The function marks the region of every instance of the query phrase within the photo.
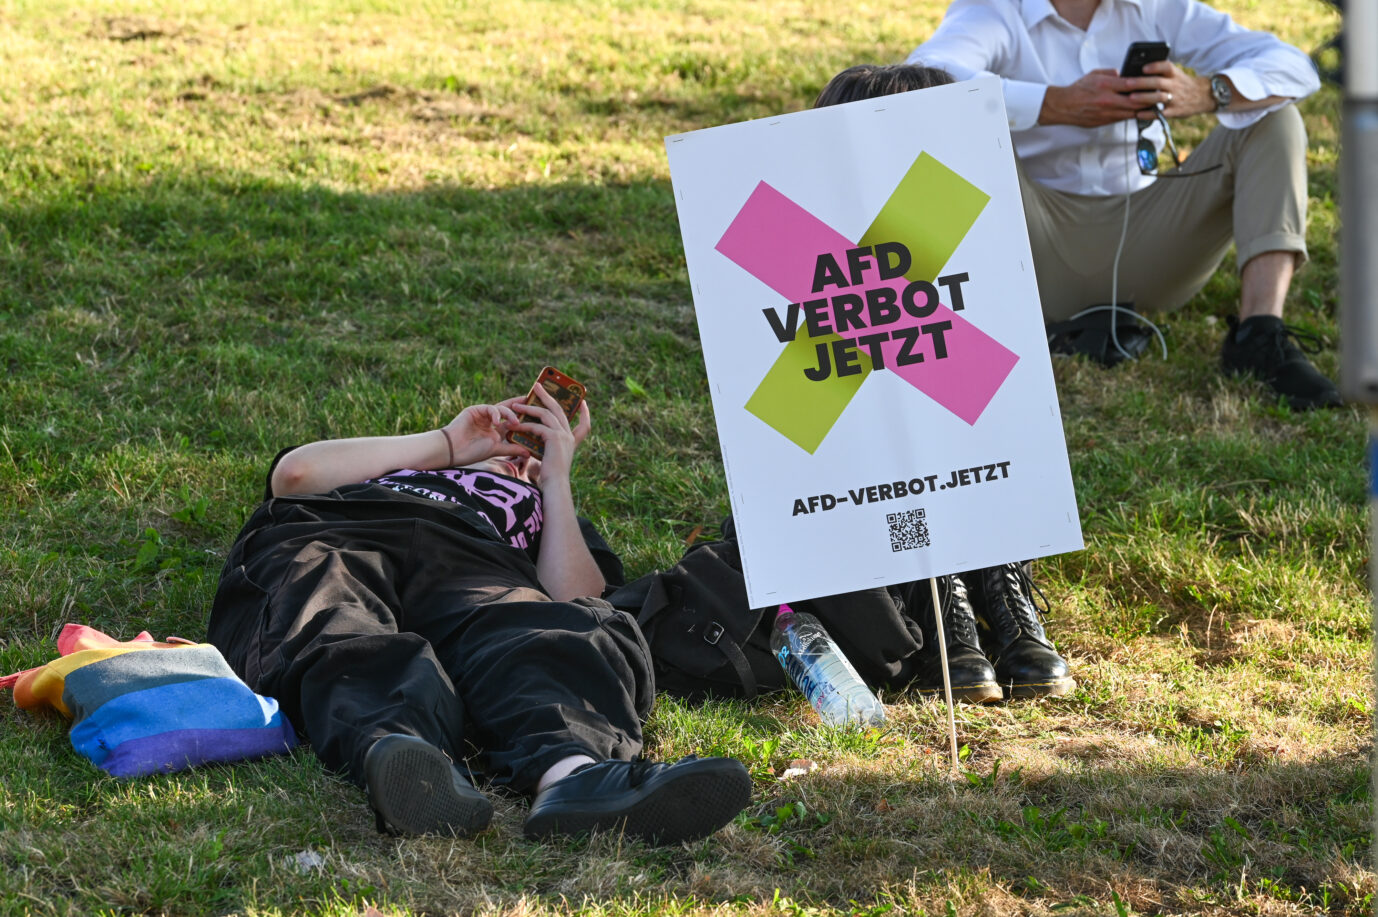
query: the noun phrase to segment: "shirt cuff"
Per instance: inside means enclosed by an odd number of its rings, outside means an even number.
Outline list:
[[[1010,131],[1026,130],[1036,126],[1048,86],[1044,84],[1004,79],[1003,84],[1004,98]]]
[[[1238,96],[1246,100],[1258,100],[1271,94],[1256,73],[1248,69],[1228,68],[1218,72],[1229,78]],[[1264,108],[1241,112],[1217,112],[1220,125],[1235,130],[1246,128],[1259,121],[1268,114],[1285,106],[1295,100],[1289,98]]]
[[[1269,94],[1262,81],[1253,71],[1239,68],[1228,68],[1219,72],[1219,75],[1229,78],[1239,96],[1246,100],[1255,100],[1263,98]]]

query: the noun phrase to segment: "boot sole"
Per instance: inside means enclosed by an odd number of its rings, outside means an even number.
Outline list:
[[[1045,681],[1018,683],[1011,682],[1001,686],[1006,698],[1059,697],[1071,693],[1076,687],[1076,681],[1070,675],[1062,678]]]
[[[389,736],[379,740],[368,752],[364,765],[369,803],[377,818],[379,830],[385,833],[405,835],[445,834],[469,836],[485,829],[491,821],[492,805],[484,796],[456,773],[450,760],[440,749],[419,739]]]
[[[692,770],[666,776],[609,798],[593,798],[541,806],[538,799],[523,825],[523,833],[527,838],[538,839],[554,835],[576,836],[593,831],[615,831],[656,846],[668,846],[709,836],[731,821],[750,802],[751,777],[738,762],[727,760],[702,761]]]
[[[952,686],[952,696],[954,703],[961,702],[976,704],[983,704],[994,703],[1004,700],[1006,696],[1000,685],[992,681],[973,685]],[[922,696],[943,699],[944,695],[942,686],[917,688],[917,692]]]

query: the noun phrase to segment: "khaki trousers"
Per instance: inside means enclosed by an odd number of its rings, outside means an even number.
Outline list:
[[[1119,266],[1117,300],[1133,303],[1140,313],[1179,309],[1205,285],[1234,241],[1238,266],[1267,251],[1288,251],[1296,254],[1298,267],[1306,258],[1305,234],[1307,194],[1305,127],[1295,105],[1287,105],[1241,131],[1217,127],[1185,160],[1183,171],[1201,170],[1220,162],[1221,168],[1202,175],[1160,179],[1130,196],[1129,225]],[[1112,269],[1124,219],[1125,196],[1087,196],[1049,189],[1025,177],[1020,169],[1020,182],[1045,322],[1064,319],[1089,306],[1111,302]]]

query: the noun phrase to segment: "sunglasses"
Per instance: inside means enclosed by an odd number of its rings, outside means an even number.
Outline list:
[[[1159,172],[1159,153],[1151,138],[1145,135],[1145,130],[1155,122],[1141,119],[1137,121],[1138,137],[1136,149],[1136,157],[1141,174],[1163,178],[1188,177],[1204,174],[1221,168],[1221,164],[1217,163],[1205,169],[1187,172],[1182,171],[1183,162],[1175,145],[1169,123],[1160,108],[1155,110],[1155,121],[1162,126],[1168,149],[1175,165],[1172,170],[1164,172]]]

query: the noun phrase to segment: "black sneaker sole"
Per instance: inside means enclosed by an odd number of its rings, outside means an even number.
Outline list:
[[[364,766],[369,804],[375,813],[380,832],[407,835],[441,834],[472,835],[487,827],[492,817],[492,805],[481,793],[456,772],[450,759],[438,748],[420,739],[409,736],[391,735],[378,740],[366,755]]]
[[[526,838],[536,839],[557,835],[577,836],[593,831],[615,831],[653,845],[668,846],[709,836],[727,824],[750,802],[751,777],[740,763],[730,759],[702,759],[690,767],[663,775],[611,798],[593,798],[542,807],[537,799],[522,828]]]
[[[1076,680],[1070,676],[1061,678],[1042,681],[1019,683],[1011,682],[1001,685],[1005,698],[1058,697],[1071,693],[1076,688]]]

